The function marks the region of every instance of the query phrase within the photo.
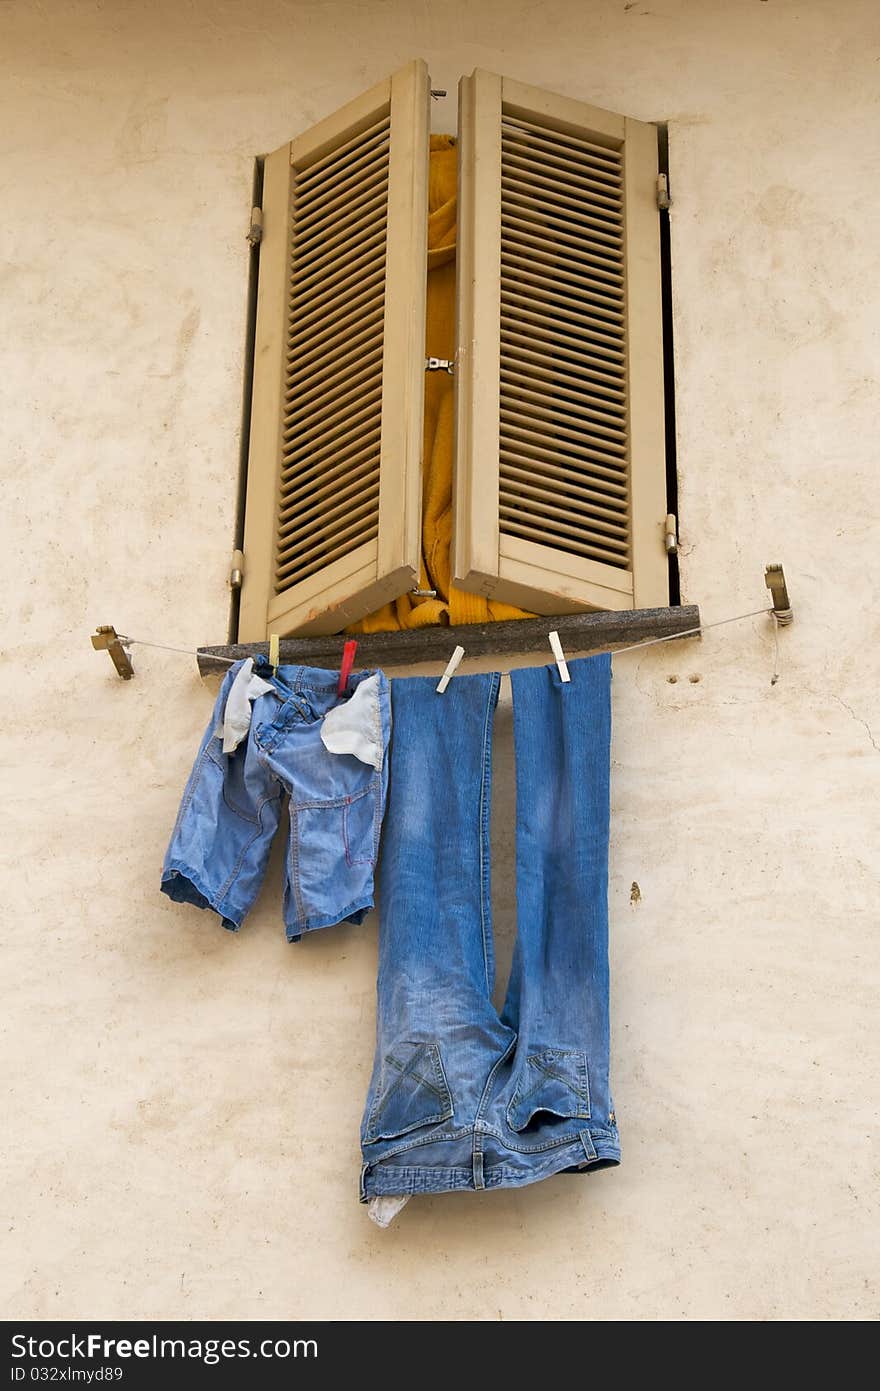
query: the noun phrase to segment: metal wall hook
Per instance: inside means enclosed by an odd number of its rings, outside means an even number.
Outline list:
[[[130,657],[113,625],[99,625],[91,639],[92,645],[95,650],[105,650],[109,653],[118,674],[123,680],[129,680],[133,677],[134,673]]]
[[[770,590],[773,602],[772,609],[775,619],[780,626],[786,626],[792,623],[793,615],[782,564],[768,564],[765,568],[765,585]]]

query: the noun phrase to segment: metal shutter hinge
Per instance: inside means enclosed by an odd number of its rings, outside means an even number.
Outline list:
[[[678,549],[677,534],[677,520],[675,514],[668,514],[665,520],[664,533],[665,548],[667,553],[672,555],[677,554]]]
[[[262,239],[263,235],[263,220],[262,209],[254,205],[251,210],[249,229],[247,235],[247,241],[251,248],[258,246]]]
[[[237,549],[233,552],[229,577],[229,582],[230,586],[234,591],[242,588],[244,569],[244,555],[241,549]]]
[[[662,173],[658,175],[656,182],[656,196],[657,206],[660,211],[667,211],[671,205],[671,200],[668,187],[668,179],[667,175]]]
[[[432,371],[445,371],[451,375],[454,373],[454,361],[436,357],[429,357],[425,359],[425,370],[429,372]]]

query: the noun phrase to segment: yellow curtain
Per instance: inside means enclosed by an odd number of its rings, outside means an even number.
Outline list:
[[[360,633],[405,629],[441,624],[464,624],[530,616],[518,608],[458,589],[451,582],[452,479],[454,438],[453,379],[446,371],[426,372],[425,391],[423,507],[420,588],[437,590],[437,599],[421,599],[405,594],[351,626],[347,632]],[[453,359],[455,348],[455,286],[457,151],[454,137],[439,135],[430,138],[426,356]]]

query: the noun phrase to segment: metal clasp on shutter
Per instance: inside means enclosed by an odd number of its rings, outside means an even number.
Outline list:
[[[432,371],[445,371],[451,375],[454,373],[454,361],[437,357],[428,357],[425,361],[425,370],[429,372]]]

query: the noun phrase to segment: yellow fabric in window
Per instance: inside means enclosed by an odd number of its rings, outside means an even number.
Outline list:
[[[387,604],[350,627],[347,632],[362,633],[414,628],[442,624],[480,623],[531,616],[516,607],[461,590],[451,583],[452,481],[454,441],[453,378],[445,371],[426,372],[425,397],[421,588],[437,590],[437,599],[420,599],[407,594]],[[455,347],[455,267],[457,200],[457,146],[453,137],[438,134],[430,139],[426,356],[453,359]]]

